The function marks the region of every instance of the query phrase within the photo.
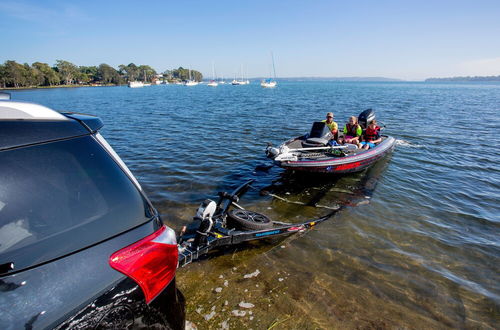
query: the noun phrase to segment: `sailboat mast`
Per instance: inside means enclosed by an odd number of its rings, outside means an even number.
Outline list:
[[[274,79],[276,79],[275,67],[274,60],[273,52],[271,52],[272,59],[273,71],[274,75]]]

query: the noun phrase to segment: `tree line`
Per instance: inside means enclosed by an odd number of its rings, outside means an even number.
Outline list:
[[[199,71],[185,69],[181,67],[177,69],[169,70],[159,74],[150,65],[136,65],[133,63],[126,65],[119,65],[117,69],[109,65],[104,63],[97,66],[78,66],[70,62],[63,60],[57,60],[55,65],[51,66],[47,63],[35,62],[30,65],[27,63],[21,64],[11,60],[6,60],[4,64],[0,64],[0,88],[18,88],[50,86],[77,85],[118,85],[125,84],[130,81],[135,81],[152,82],[156,80],[180,81],[189,79],[190,74],[192,80],[201,81],[204,77]]]

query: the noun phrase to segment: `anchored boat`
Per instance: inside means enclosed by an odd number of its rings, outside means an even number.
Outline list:
[[[329,143],[333,137],[328,128],[324,122],[314,122],[309,134],[297,137],[289,140],[276,147],[269,145],[266,149],[266,155],[273,160],[275,164],[283,168],[292,170],[310,172],[317,172],[337,174],[342,174],[362,171],[391,152],[394,148],[396,140],[392,136],[381,135],[382,141],[373,148],[367,150],[363,149],[358,149],[356,145],[351,144],[347,144],[339,146],[330,146]],[[358,122],[364,130],[370,122],[375,119],[375,113],[371,108],[362,112],[358,118]]]

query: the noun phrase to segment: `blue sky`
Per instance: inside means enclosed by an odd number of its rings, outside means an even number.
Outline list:
[[[459,75],[500,75],[500,1],[423,1],[305,1],[92,1],[45,1],[1,0],[0,5],[0,36],[1,40],[0,62],[7,60],[30,63],[38,61],[54,64],[57,59],[64,59],[79,65],[95,65],[106,63],[116,67],[120,64],[148,64],[160,71],[181,66],[195,68],[210,77],[213,61],[218,74],[231,79],[243,66],[249,77],[269,75],[271,62],[270,51],[274,53],[277,77],[317,76],[326,77],[379,76],[410,80]]]

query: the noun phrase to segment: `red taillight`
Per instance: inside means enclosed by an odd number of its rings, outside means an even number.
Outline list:
[[[178,249],[174,231],[166,226],[162,226],[159,230],[137,242],[118,251],[112,254],[109,261],[111,267],[133,279],[142,288],[147,303],[153,300],[171,281],[174,278],[178,261]]]

